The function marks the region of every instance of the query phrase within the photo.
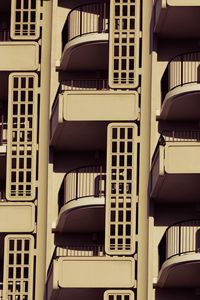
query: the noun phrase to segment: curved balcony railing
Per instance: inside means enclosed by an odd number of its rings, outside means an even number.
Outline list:
[[[91,245],[72,245],[64,247],[56,247],[54,255],[54,257],[94,257],[96,256],[100,257],[101,256],[105,256],[105,248],[103,244],[93,244]]]
[[[79,198],[92,197],[97,197],[104,196],[105,194],[105,171],[104,171],[102,166],[85,166],[87,167],[83,167],[75,169],[67,173],[63,181],[63,194],[64,204],[65,204],[71,201],[81,199]]]
[[[200,83],[200,52],[189,52],[191,53],[187,53],[180,55],[179,55],[174,58],[169,62],[167,67],[164,73],[161,81],[162,101],[163,102],[165,97],[167,93],[177,87],[192,83]]]
[[[108,3],[104,2],[98,2],[96,3],[92,3],[81,5],[71,10],[67,17],[62,33],[63,47],[64,49],[65,44],[71,40],[75,38],[86,34],[95,33],[99,33],[108,32],[109,20],[109,8]]]
[[[195,219],[197,220],[189,220],[176,223],[168,227],[159,245],[159,258],[160,268],[165,261],[175,256],[179,256],[184,254],[193,253],[199,253],[200,251],[200,219]]]

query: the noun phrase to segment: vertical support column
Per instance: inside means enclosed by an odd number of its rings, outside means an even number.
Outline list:
[[[52,7],[52,0],[43,0],[43,9],[42,32],[41,59],[41,89],[40,100],[39,135],[39,153],[38,176],[38,202],[37,225],[37,238],[36,242],[37,248],[36,273],[35,276],[36,280],[35,295],[35,299],[40,300],[44,298],[45,279],[46,269],[46,238],[47,216],[47,190],[48,164],[49,142],[49,112],[50,92],[50,88],[51,46]]]
[[[141,110],[140,133],[140,148],[139,171],[139,205],[138,209],[139,213],[138,218],[138,274],[137,283],[138,281],[137,295],[138,299],[149,300],[152,298],[147,294],[148,288],[148,200],[148,183],[150,168],[150,137],[151,121],[150,117],[151,113],[151,60],[150,37],[152,2],[151,0],[143,0],[142,13],[143,18],[142,27],[142,44],[141,89]]]

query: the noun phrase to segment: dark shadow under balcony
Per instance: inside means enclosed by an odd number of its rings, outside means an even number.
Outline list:
[[[167,38],[200,38],[200,33],[199,15],[200,13],[199,0],[155,0],[154,11],[155,19],[154,24],[154,32],[158,34],[159,36]]]
[[[200,265],[200,220],[189,220],[174,224],[168,227],[159,245],[158,252],[159,250],[159,257],[160,269],[158,279],[157,286],[162,287],[185,287],[183,288],[199,287],[200,283],[199,273]]]
[[[105,210],[105,182],[106,178],[105,171],[101,166],[86,166],[73,170],[66,174],[62,184],[61,189],[59,193],[59,206],[60,210],[56,226],[55,227],[54,232],[99,232],[104,231],[105,225],[104,226]]]
[[[90,300],[95,299],[102,300],[104,291],[109,288],[132,288],[135,284],[134,280],[135,264],[134,259],[130,257],[110,257],[105,255],[104,245],[94,245],[90,245],[74,246],[70,246],[66,249],[57,247],[52,258],[48,271],[46,287],[46,299],[49,300],[66,299],[64,300],[76,299],[80,300],[84,298]]]
[[[184,130],[180,131],[175,131],[163,132],[159,140],[152,159],[151,174],[151,197],[157,202],[195,202],[199,201],[200,193],[200,159],[199,161],[200,153],[200,131],[193,131]]]
[[[158,119],[167,120],[200,120],[200,52],[192,52],[177,56],[170,61],[163,75],[161,82],[161,110]]]
[[[72,71],[77,70],[108,70],[108,42],[109,20],[109,7],[107,2],[98,2],[96,3],[85,4],[77,7],[70,11],[68,15],[64,26],[62,32],[62,37],[63,51],[60,63],[59,69],[64,70]]]

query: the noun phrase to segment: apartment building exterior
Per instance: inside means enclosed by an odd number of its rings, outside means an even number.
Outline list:
[[[198,202],[200,193],[200,163],[199,96],[200,30],[198,21],[200,14],[199,0],[45,0],[10,0],[0,2],[0,162],[0,201],[0,262],[0,300],[62,300],[66,299],[127,300],[194,300],[200,297],[199,271],[200,267],[200,207]]]

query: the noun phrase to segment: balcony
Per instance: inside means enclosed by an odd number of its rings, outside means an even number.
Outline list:
[[[151,175],[151,198],[158,202],[194,202],[199,201],[200,193],[200,187],[199,183],[200,177],[200,131],[173,131],[171,132],[163,132],[160,138],[152,160]]]
[[[73,170],[66,174],[65,178],[64,178],[59,197],[59,201],[60,211],[58,218],[57,223],[55,227],[54,232],[92,232],[90,231],[97,232],[104,231],[105,226],[104,223],[105,215],[104,217],[105,205],[105,172],[101,166],[86,166]]]
[[[200,52],[192,52],[177,56],[170,61],[165,71],[161,81],[161,92],[162,90],[161,109],[160,116],[157,118],[164,120],[200,120],[200,103],[199,99],[200,93]]]
[[[72,71],[77,70],[81,71],[82,70],[108,70],[108,40],[109,18],[109,10],[108,3],[104,2],[100,2],[96,3],[85,4],[77,7],[70,11],[62,31],[63,51],[60,63],[59,69],[64,70]]]
[[[103,292],[108,288],[116,288],[120,289],[125,288],[131,288],[135,285],[134,278],[135,266],[133,258],[127,257],[111,257],[105,256],[104,245],[87,245],[83,246],[71,246],[67,249],[59,248],[57,247],[55,251],[49,268],[46,286],[46,300],[63,299],[91,299],[103,300]]]
[[[186,288],[199,287],[200,281],[199,277],[200,259],[200,220],[190,220],[177,223],[168,227],[159,245],[159,252],[160,268],[157,285],[160,287],[182,287]]]
[[[199,38],[200,27],[199,20],[200,8],[199,4],[199,0],[155,0],[154,11],[155,16],[154,23],[154,32],[160,36],[166,38]]]
[[[50,123],[51,133],[50,131],[51,144],[55,149],[70,150],[80,150],[84,151],[93,150],[106,150],[106,144],[107,126],[109,122],[116,121],[132,121],[138,118],[139,113],[138,108],[138,94],[134,91],[115,91],[108,88],[107,79],[87,79],[85,80],[71,80],[62,82],[59,88],[53,105]]]

